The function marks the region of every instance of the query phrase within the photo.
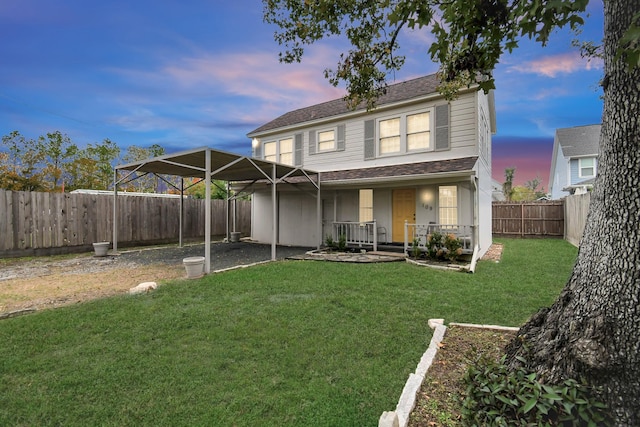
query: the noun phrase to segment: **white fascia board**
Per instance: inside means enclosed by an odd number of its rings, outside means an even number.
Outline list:
[[[427,180],[444,180],[454,178],[465,178],[476,175],[476,171],[470,170],[469,171],[459,172],[446,172],[426,174],[412,175],[388,177],[365,178],[335,181],[321,181],[321,185],[325,188],[370,185],[383,186],[394,183],[412,182],[423,182]]]

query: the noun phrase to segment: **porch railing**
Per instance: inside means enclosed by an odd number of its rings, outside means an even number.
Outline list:
[[[404,238],[404,245],[405,253],[411,250],[415,240],[419,248],[423,251],[427,251],[428,236],[436,232],[440,233],[444,235],[448,234],[452,234],[461,241],[463,253],[472,254],[474,246],[474,230],[475,226],[471,225],[466,225],[424,224],[411,224],[405,221]]]
[[[345,239],[346,245],[352,247],[360,247],[371,246],[375,252],[377,250],[378,234],[378,230],[376,220],[366,222],[332,222],[332,239],[335,241],[339,241],[342,235]]]

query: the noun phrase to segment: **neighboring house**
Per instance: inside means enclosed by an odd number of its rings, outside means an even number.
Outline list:
[[[491,182],[492,184],[492,201],[505,201],[506,199],[503,188],[503,184],[498,181],[494,179],[493,178]]]
[[[559,199],[568,195],[585,193],[592,187],[597,171],[597,158],[599,151],[599,141],[601,125],[591,125],[557,129],[555,134],[549,182],[549,192],[552,199]]]
[[[491,228],[491,136],[495,131],[495,111],[493,93],[486,94],[473,88],[462,90],[456,100],[449,102],[436,90],[439,82],[434,74],[389,86],[385,95],[380,98],[374,111],[368,113],[365,108],[349,110],[343,98],[289,112],[247,134],[252,140],[254,158],[292,165],[320,173],[321,194],[319,203],[303,189],[292,183],[288,186],[278,185],[277,209],[272,206],[271,187],[267,184],[253,188],[252,239],[259,241],[271,241],[273,214],[277,211],[277,238],[279,244],[315,246],[329,235],[336,239],[336,230],[351,230],[352,224],[376,236],[378,242],[406,243],[405,224],[409,224],[409,244],[419,226],[428,225],[430,229],[455,233],[467,243],[467,249],[477,247],[478,257],[488,249],[492,241]],[[322,216],[321,228],[317,216],[317,211]]]

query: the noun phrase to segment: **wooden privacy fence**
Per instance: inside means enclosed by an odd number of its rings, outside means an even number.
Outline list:
[[[518,237],[534,237],[551,236],[564,237],[564,213],[563,200],[558,201],[534,202],[493,202],[492,207],[492,229],[494,236]]]
[[[575,246],[578,246],[582,237],[585,226],[590,203],[590,199],[591,193],[589,192],[584,194],[567,196],[564,200],[565,224],[565,240],[571,243]]]
[[[0,257],[30,252],[55,248],[65,248],[69,249],[88,246],[95,242],[112,240],[113,208],[113,195],[27,192],[0,191]],[[118,242],[126,245],[177,242],[179,237],[179,197],[128,196],[119,192],[118,201]],[[204,237],[205,200],[184,198],[183,238]],[[212,200],[212,235],[224,235],[226,231],[226,202],[222,200]],[[236,208],[236,230],[246,235],[250,235],[250,201],[238,201]]]

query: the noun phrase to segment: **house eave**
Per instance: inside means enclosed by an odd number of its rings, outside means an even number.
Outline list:
[[[444,181],[452,179],[465,179],[471,176],[475,176],[476,172],[472,170],[466,171],[444,172],[422,174],[408,175],[388,177],[379,177],[339,180],[327,181],[321,181],[321,184],[324,189],[361,186],[394,186],[398,184],[405,184],[413,182],[418,183],[424,183],[425,180]]]

